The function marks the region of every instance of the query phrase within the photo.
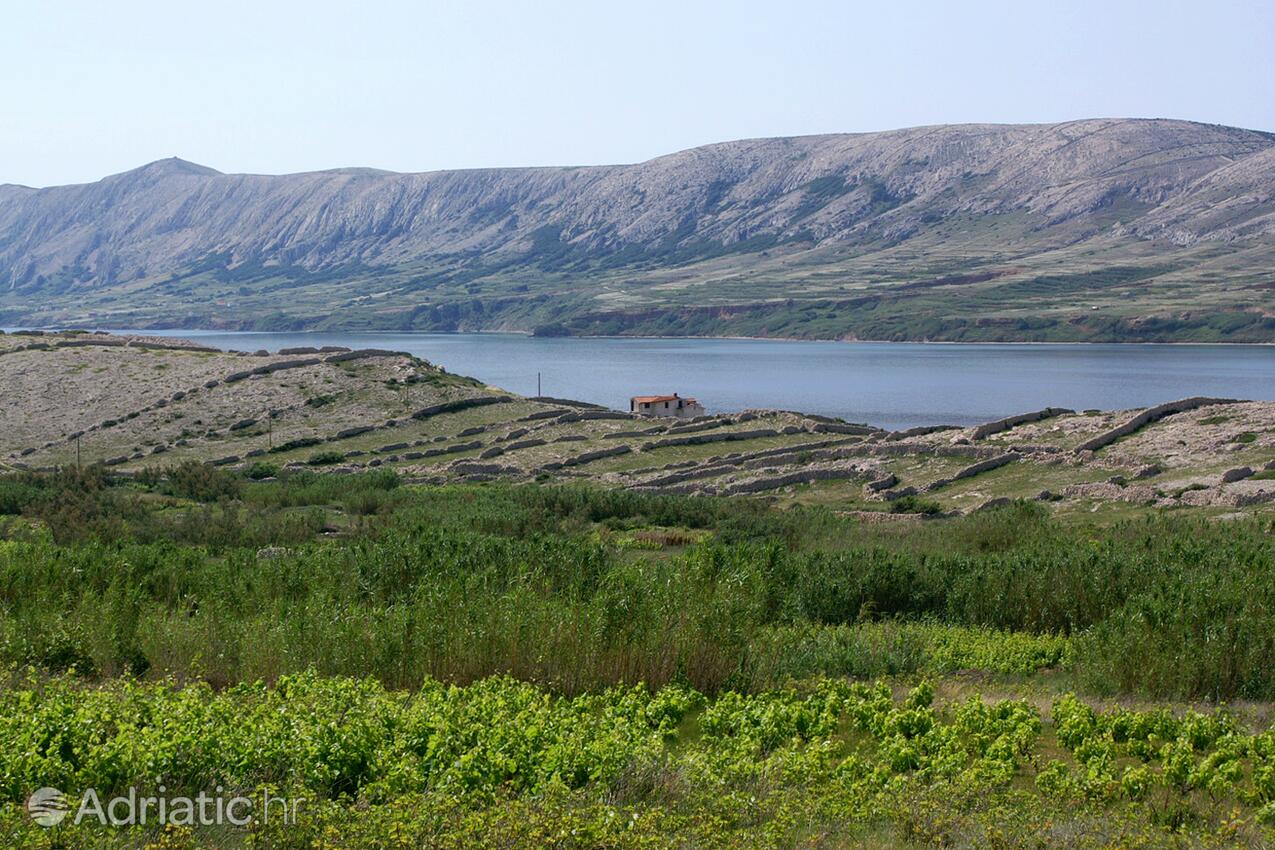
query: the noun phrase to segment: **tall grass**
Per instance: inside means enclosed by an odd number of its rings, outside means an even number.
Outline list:
[[[396,688],[432,678],[464,682],[503,672],[573,693],[615,682],[686,682],[703,691],[770,685],[783,676],[825,672],[864,674],[965,664],[1009,673],[1065,635],[1079,679],[1093,690],[1212,698],[1275,697],[1275,563],[1270,525],[1255,521],[1218,524],[1166,514],[1105,529],[1062,525],[1031,504],[896,530],[857,524],[822,510],[776,510],[762,502],[648,496],[571,487],[406,488],[384,473],[365,476],[316,476],[229,487],[189,475],[180,490],[169,477],[148,484],[95,477],[12,481],[27,517],[52,535],[0,543],[0,662],[95,675],[172,673],[224,684],[312,668],[327,674],[374,675]],[[612,545],[598,529],[698,529],[651,538],[703,542],[673,552]]]

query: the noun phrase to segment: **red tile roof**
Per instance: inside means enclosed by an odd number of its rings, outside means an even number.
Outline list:
[[[642,404],[677,400],[679,397],[675,394],[673,395],[636,396],[632,398],[632,402]]]

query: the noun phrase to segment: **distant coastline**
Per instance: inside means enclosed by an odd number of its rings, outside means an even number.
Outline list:
[[[356,330],[308,328],[273,329],[230,327],[156,325],[127,328],[93,324],[40,326],[20,325],[0,327],[0,332],[13,333],[28,330],[50,332],[70,330],[100,331],[117,334],[148,334],[175,336],[185,332],[201,334],[292,334],[377,335],[398,334],[428,336],[463,336],[470,335],[511,336],[548,340],[729,340],[757,342],[869,344],[878,345],[1013,346],[1104,346],[1119,345],[1272,347],[1275,341],[1252,341],[1136,340],[955,340],[933,339],[867,339],[836,337],[822,338],[794,336],[757,336],[730,334],[718,335],[598,334],[538,335],[531,331],[508,329],[438,330],[402,329],[362,329]]]

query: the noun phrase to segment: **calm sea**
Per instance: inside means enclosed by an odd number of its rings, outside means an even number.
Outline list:
[[[542,338],[505,334],[328,333],[324,332],[246,333],[176,330],[140,332],[185,337],[219,348],[250,350],[329,345],[384,348],[410,352],[448,369],[521,394],[541,393],[625,408],[630,395],[672,392],[698,397],[710,411],[732,411],[752,407],[780,408],[832,415],[889,428],[945,423],[971,424],[1047,406],[1112,409],[1144,406],[1195,394],[1275,400],[1275,346],[862,343],[708,339]]]

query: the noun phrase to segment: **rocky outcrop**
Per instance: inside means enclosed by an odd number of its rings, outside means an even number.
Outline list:
[[[972,439],[979,440],[1010,429],[1019,425],[1043,420],[1065,414],[1071,414],[1076,411],[1066,408],[1049,407],[1038,411],[1015,415],[977,426],[971,434]]]
[[[854,479],[863,477],[863,471],[858,465],[829,465],[823,466],[813,465],[804,468],[765,475],[761,475],[727,484],[716,491],[719,495],[727,496],[761,492],[799,484],[806,484],[822,481]]]
[[[531,396],[530,400],[552,405],[585,409],[604,410],[604,406],[593,403],[570,399],[560,398],[549,396]]]
[[[478,396],[439,403],[419,409],[410,415],[413,419],[421,420],[445,413],[450,413],[493,404],[507,403],[513,400],[510,396]]]
[[[939,479],[929,484],[925,489],[929,491],[933,491],[952,483],[996,469],[1021,459],[1021,455],[1015,452],[1008,452],[963,468],[950,477]]]
[[[907,429],[890,432],[883,438],[888,441],[899,441],[941,432],[945,431],[956,430],[958,426],[948,425],[932,425],[928,426],[919,426]]]
[[[867,435],[880,432],[880,430],[869,426],[845,423],[816,421],[807,429],[814,433],[831,433],[849,435]]]
[[[709,434],[697,434],[680,437],[669,437],[644,443],[641,447],[643,451],[647,451],[674,446],[687,445],[697,445],[715,442],[746,440],[767,437],[779,436],[780,431],[772,428],[763,428],[741,431],[713,433]]]
[[[1073,450],[1077,453],[1097,450],[1111,444],[1124,437],[1134,433],[1147,425],[1174,414],[1185,412],[1206,406],[1225,404],[1237,404],[1240,400],[1232,399],[1201,397],[1192,397],[1159,405],[1144,410],[1119,425],[1083,442]]]
[[[620,412],[616,411],[587,409],[580,412],[573,412],[564,414],[557,418],[557,422],[564,424],[583,421],[606,420],[633,420],[639,418],[634,414]]]
[[[544,464],[541,469],[547,471],[552,471],[584,465],[602,459],[627,454],[633,450],[627,444],[612,447],[586,452],[567,458],[561,461],[555,461]]]
[[[676,425],[667,429],[668,435],[675,435],[693,433],[709,430],[721,427],[725,425],[733,424],[733,420],[729,417],[715,417],[704,420],[697,421],[682,425]]]
[[[410,353],[398,352],[382,349],[360,349],[351,351],[347,350],[332,355],[325,358],[325,362],[332,363],[340,363],[372,358],[391,357],[402,357],[410,359],[414,359]]]
[[[1206,488],[1184,491],[1179,498],[1181,503],[1197,507],[1216,506],[1238,508],[1267,503],[1275,501],[1275,489],[1235,490],[1219,488]]]
[[[869,482],[865,486],[869,492],[881,492],[897,485],[899,482],[897,475],[890,473],[883,477]]]
[[[1063,495],[1070,498],[1081,498],[1105,501],[1122,501],[1143,504],[1152,503],[1157,497],[1155,489],[1145,485],[1122,486],[1109,482],[1097,482],[1067,485],[1063,490]]]

